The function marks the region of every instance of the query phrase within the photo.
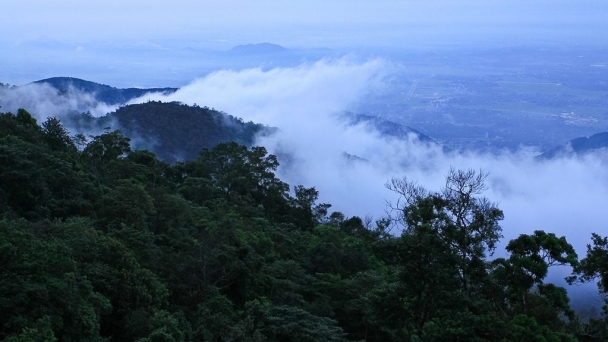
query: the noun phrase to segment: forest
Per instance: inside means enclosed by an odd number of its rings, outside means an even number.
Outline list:
[[[39,123],[23,108],[15,113],[0,113],[0,341],[126,341],[149,342],[208,341],[604,341],[608,339],[607,314],[583,320],[571,309],[566,289],[545,281],[551,266],[566,265],[573,268],[569,283],[597,282],[601,294],[608,292],[608,237],[592,235],[585,255],[579,257],[565,238],[538,229],[509,241],[503,258],[493,256],[502,235],[499,221],[507,214],[483,196],[486,174],[481,170],[449,170],[443,189],[424,189],[405,177],[387,180],[387,187],[400,197],[388,206],[389,215],[376,221],[331,211],[331,204],[319,203],[316,188],[286,184],[275,175],[280,161],[263,147],[248,147],[229,141],[203,150],[193,159],[168,164],[148,150],[132,150],[129,137],[115,129],[96,136],[72,135],[55,116]]]

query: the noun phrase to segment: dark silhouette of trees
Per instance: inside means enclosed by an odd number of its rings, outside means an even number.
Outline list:
[[[16,114],[0,114],[0,339],[8,341],[491,341],[570,341],[575,336],[588,340],[606,338],[605,318],[580,323],[569,306],[566,290],[545,281],[551,265],[574,265],[573,281],[599,280],[602,292],[608,287],[608,240],[596,234],[585,258],[580,262],[565,238],[539,231],[513,239],[507,246],[508,257],[491,259],[501,234],[502,211],[484,197],[486,173],[451,169],[444,188],[432,193],[405,179],[393,179],[388,187],[400,195],[399,201],[391,206],[392,216],[375,222],[330,211],[331,205],[319,202],[319,193],[314,187],[290,186],[275,176],[280,161],[263,147],[249,148],[232,141],[207,147],[192,159],[170,165],[148,150],[132,150],[129,138],[117,130],[90,137],[71,138],[58,119],[50,118],[40,125],[23,109]],[[390,233],[390,226],[400,227],[401,234]]]

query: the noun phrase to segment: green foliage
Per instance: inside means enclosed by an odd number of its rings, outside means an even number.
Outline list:
[[[503,309],[514,314],[525,314],[543,326],[547,326],[557,331],[565,327],[565,323],[561,318],[566,318],[571,321],[575,319],[573,310],[569,307],[569,299],[565,289],[551,284],[546,284],[542,281],[547,276],[549,267],[555,265],[568,265],[576,267],[578,263],[578,258],[573,248],[564,237],[557,238],[554,234],[536,230],[533,235],[522,234],[517,238],[510,241],[506,248],[511,254],[508,259],[500,258],[494,260],[492,274],[497,284],[504,293]]]
[[[394,180],[391,187],[403,196],[391,220],[385,217],[375,223],[328,210],[331,205],[317,202],[320,194],[314,187],[295,186],[292,197],[289,186],[274,175],[280,163],[262,147],[249,148],[235,143],[213,144],[200,152],[197,158],[169,166],[150,151],[132,151],[129,138],[115,130],[90,138],[72,139],[56,118],[48,118],[40,128],[30,114],[21,109],[17,115],[0,113],[0,339],[8,341],[348,341],[507,341],[511,340],[570,341],[574,330],[579,336],[606,337],[605,319],[579,324],[570,308],[566,290],[544,281],[550,265],[573,264],[580,280],[597,279],[606,289],[608,241],[596,235],[585,259],[578,265],[576,255],[565,239],[540,231],[514,239],[507,246],[509,257],[488,261],[500,237],[501,210],[480,195],[485,188],[483,173],[451,170],[444,189],[434,194],[403,180]],[[208,115],[200,120],[225,120],[224,116],[206,108],[193,107],[193,113]],[[183,105],[151,103],[147,107],[176,110]],[[178,118],[164,115],[168,131]],[[403,229],[401,236],[389,234],[393,224]],[[228,136],[224,130],[209,141],[219,141]],[[128,112],[142,108],[126,106]]]
[[[149,330],[151,330],[148,336],[137,340],[137,342],[182,342],[186,340],[186,336],[189,331],[188,327],[185,327],[181,324],[180,319],[177,315],[173,315],[166,311],[158,311],[151,317]]]
[[[56,342],[57,340],[54,333],[53,333],[51,321],[49,316],[44,316],[33,323],[33,327],[27,327],[23,328],[22,332],[17,336],[10,336],[5,339],[6,342]]]
[[[72,139],[69,135],[67,130],[61,125],[60,120],[55,117],[49,117],[42,125],[42,129],[43,139],[48,146],[54,151],[74,151],[76,147]]]
[[[487,175],[482,172],[477,173],[473,170],[464,171],[451,169],[446,178],[446,186],[441,192],[432,194],[405,179],[394,179],[387,186],[402,196],[401,201],[405,204],[392,208],[398,213],[394,220],[404,226],[406,234],[416,234],[419,227],[426,227],[436,234],[448,247],[450,251],[458,261],[455,266],[462,285],[462,289],[470,298],[475,290],[473,283],[485,276],[485,268],[484,259],[487,253],[492,254],[496,244],[501,236],[501,229],[498,222],[503,219],[503,212],[484,197],[478,197],[486,188],[484,181]]]
[[[597,279],[600,290],[605,293],[608,291],[608,237],[603,237],[593,232],[592,237],[593,245],[589,244],[587,246],[587,252],[586,257],[581,260],[580,264],[575,268],[575,272],[581,281],[587,281]],[[574,277],[569,280],[573,281],[577,278]]]
[[[580,327],[579,334],[582,340],[604,340],[608,339],[608,298],[606,295],[608,292],[608,237],[603,237],[596,233],[592,233],[592,244],[587,244],[587,251],[586,255],[574,269],[573,275],[567,279],[570,283],[579,282],[597,281],[598,288],[604,299],[605,303],[603,310],[602,317],[598,319],[593,319]]]
[[[119,128],[128,135],[141,137],[144,142],[140,148],[152,148],[159,155],[161,159],[171,163],[181,160],[190,160],[195,159],[202,148],[210,149],[221,143],[236,142],[240,144],[249,146],[253,144],[255,135],[264,131],[265,127],[261,125],[243,121],[221,112],[206,107],[188,106],[176,102],[168,103],[150,101],[146,103],[123,106],[115,112],[100,120],[99,127],[104,127],[117,122]]]
[[[32,143],[39,143],[41,139],[40,132],[40,127],[36,124],[36,120],[32,117],[30,113],[23,109],[19,109],[17,115],[13,115],[12,113],[6,113],[0,114],[0,137],[13,136],[25,141]]]
[[[328,318],[315,316],[304,310],[295,307],[283,306],[276,306],[271,308],[264,318],[264,326],[263,331],[269,340],[280,341],[340,341],[344,341],[344,335],[342,329],[337,326],[336,322]],[[256,301],[248,308],[250,312],[256,309],[253,305],[259,305]]]
[[[515,341],[547,342],[554,342],[577,341],[572,337],[552,331],[545,326],[538,324],[534,318],[523,315],[517,315],[510,321],[510,340]]]
[[[115,131],[102,134],[94,137],[88,144],[83,151],[83,156],[89,160],[89,163],[100,169],[107,166],[110,162],[115,161],[120,157],[123,157],[131,151],[129,143],[130,139],[125,137],[120,131],[116,130]]]
[[[95,291],[91,282],[80,270],[78,264],[71,256],[72,251],[69,245],[60,239],[46,236],[39,231],[40,226],[32,225],[25,221],[18,221],[0,221],[0,240],[2,273],[0,275],[0,292],[2,300],[0,302],[0,320],[4,334],[16,333],[20,331],[34,333],[28,325],[41,319],[49,320],[55,336],[61,340],[77,340],[88,339],[92,341],[98,337],[101,316],[111,308],[107,298]],[[46,328],[39,333],[51,335]]]

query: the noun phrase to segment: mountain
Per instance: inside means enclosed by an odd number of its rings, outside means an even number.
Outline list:
[[[347,112],[340,116],[346,119],[349,124],[354,125],[365,123],[369,124],[371,126],[384,136],[388,136],[400,139],[407,139],[413,135],[421,142],[430,143],[436,143],[433,139],[426,135],[410,127],[399,124],[379,117]]]
[[[140,149],[150,149],[162,159],[170,163],[196,158],[202,148],[211,148],[223,142],[235,142],[251,147],[257,134],[269,133],[279,128],[272,128],[239,119],[222,112],[206,107],[190,106],[175,102],[168,103],[149,101],[145,103],[121,106],[117,110],[102,117],[97,118],[89,114],[83,114],[84,110],[73,110],[61,116],[64,123],[72,133],[98,134],[108,129],[120,129],[131,141],[132,147]],[[142,96],[149,92],[175,92],[176,88],[123,89],[75,78],[65,77],[56,77],[33,82],[39,84],[45,83],[56,89],[60,95],[78,92],[93,96],[96,100],[111,104],[123,104],[134,98]],[[409,139],[413,136],[421,142],[434,143],[431,138],[416,130],[381,118],[367,115],[346,113],[342,115],[348,124],[354,125],[364,123],[370,125],[382,135],[402,139]],[[244,50],[257,51],[269,51],[283,48],[277,45],[267,43],[241,46]],[[358,156],[349,156],[348,160],[355,161]]]
[[[47,84],[55,88],[61,94],[67,94],[74,90],[92,94],[97,101],[104,102],[110,105],[124,104],[132,99],[140,97],[148,93],[155,92],[160,92],[166,94],[174,93],[178,88],[149,88],[145,89],[137,88],[129,88],[121,89],[102,84],[71,77],[54,77],[33,82],[35,84]]]
[[[167,103],[151,101],[146,103],[124,106],[104,117],[97,118],[84,114],[73,115],[70,119],[70,125],[76,133],[99,130],[103,128],[120,129],[127,137],[131,138],[132,147],[151,150],[157,154],[159,158],[171,163],[181,160],[187,160],[194,159],[203,148],[212,148],[220,143],[229,142],[237,142],[251,147],[257,134],[273,130],[263,125],[250,122],[245,122],[228,114],[204,107],[190,106],[175,102]]]
[[[588,137],[582,137],[576,138],[564,145],[555,148],[540,155],[538,159],[551,159],[556,157],[565,156],[582,155],[596,151],[608,148],[608,132],[601,132]]]
[[[252,44],[238,45],[229,50],[230,53],[235,54],[239,54],[239,55],[243,54],[247,55],[256,54],[268,54],[285,52],[289,50],[282,46],[276,44],[268,43],[259,43],[257,44]]]

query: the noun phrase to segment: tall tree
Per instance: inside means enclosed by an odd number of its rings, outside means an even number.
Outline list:
[[[42,125],[42,132],[44,140],[52,150],[59,151],[67,151],[76,152],[76,146],[73,141],[68,132],[61,124],[60,120],[55,117],[49,117]]]
[[[386,186],[400,195],[397,204],[391,205],[393,223],[404,229],[398,243],[394,248],[400,277],[396,289],[402,305],[403,315],[407,316],[405,329],[411,334],[427,340],[456,340],[468,335],[484,340],[504,337],[502,323],[495,313],[488,309],[489,303],[481,294],[488,280],[486,253],[492,253],[499,238],[501,229],[498,223],[503,217],[502,211],[484,197],[478,197],[486,188],[484,181],[488,174],[472,170],[464,171],[451,169],[446,178],[446,185],[441,191],[432,193],[405,178],[393,180]]]
[[[501,235],[501,228],[498,222],[503,219],[503,212],[499,209],[485,197],[479,197],[487,188],[485,184],[487,174],[482,171],[469,170],[465,171],[451,168],[446,178],[446,185],[440,192],[432,193],[405,178],[401,179],[394,179],[386,186],[391,190],[399,194],[400,198],[396,205],[392,205],[393,213],[393,221],[405,228],[406,232],[416,230],[420,225],[427,224],[450,248],[458,257],[459,261],[457,267],[464,291],[470,296],[472,292],[472,282],[476,276],[482,276],[485,272],[484,259],[487,253],[492,254]],[[422,213],[421,209],[429,206],[433,206]]]

